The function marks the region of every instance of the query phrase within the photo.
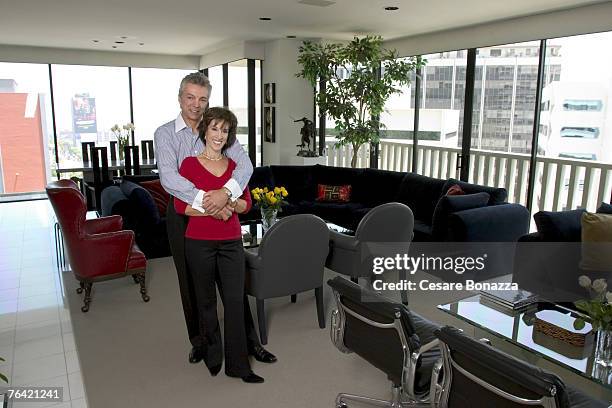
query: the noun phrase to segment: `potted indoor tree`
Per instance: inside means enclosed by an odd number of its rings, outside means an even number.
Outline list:
[[[382,38],[378,36],[368,36],[360,39],[356,37],[347,44],[325,44],[305,41],[299,50],[298,62],[302,69],[295,76],[305,78],[314,86],[321,79],[325,80],[326,86],[316,94],[316,102],[320,110],[320,114],[324,114],[335,120],[337,133],[337,146],[350,145],[353,150],[351,166],[355,168],[360,147],[365,143],[378,142],[381,125],[379,118],[389,97],[395,93],[401,93],[401,87],[409,83],[409,74],[424,64],[424,60],[418,57],[413,57],[398,59],[396,51],[384,49],[382,45]]]

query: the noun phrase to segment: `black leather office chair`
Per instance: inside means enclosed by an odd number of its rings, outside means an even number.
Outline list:
[[[594,399],[564,384],[559,377],[540,368],[527,363],[496,349],[487,343],[470,338],[457,328],[446,326],[436,332],[444,356],[436,365],[432,382],[431,399],[438,408],[462,408],[485,407],[518,408],[529,406],[549,408],[607,408],[608,404]]]
[[[352,402],[374,406],[383,406],[398,408],[406,406],[417,407],[429,407],[429,394],[433,368],[441,355],[434,332],[439,326],[410,311],[405,305],[392,301],[341,277],[337,277],[327,282],[333,291],[338,308],[332,312],[331,335],[332,341],[339,350],[345,353],[353,352],[384,372],[392,382],[392,399],[388,401],[343,393],[339,394],[336,399],[336,408],[348,407],[347,403]]]
[[[267,345],[267,332],[264,305],[264,299],[291,295],[294,302],[295,294],[309,290],[315,289],[318,322],[320,328],[325,328],[325,311],[323,301],[323,279],[325,259],[328,253],[329,231],[324,221],[318,217],[310,214],[302,214],[285,217],[274,224],[264,235],[261,243],[256,252],[250,251],[245,251],[246,259],[246,281],[247,293],[256,298],[258,319],[261,343]]]

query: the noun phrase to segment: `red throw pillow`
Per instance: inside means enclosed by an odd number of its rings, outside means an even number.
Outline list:
[[[464,195],[466,194],[462,188],[459,185],[455,184],[454,184],[447,190],[446,195],[449,196]]]
[[[349,202],[351,193],[352,187],[351,185],[341,185],[337,186],[327,185],[318,184],[318,188],[317,201],[326,202]]]
[[[142,182],[138,183],[149,192],[153,198],[159,211],[160,217],[165,217],[168,204],[170,196],[164,189],[161,185],[160,179],[156,180]]]

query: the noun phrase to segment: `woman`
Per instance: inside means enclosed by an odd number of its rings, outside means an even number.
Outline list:
[[[178,199],[174,202],[177,212],[190,216],[185,235],[185,249],[187,265],[192,272],[200,321],[201,336],[204,340],[204,360],[212,376],[218,375],[225,353],[225,374],[231,377],[240,377],[246,383],[260,383],[265,380],[251,371],[248,359],[246,336],[244,322],[244,309],[243,298],[245,283],[244,255],[241,237],[241,230],[237,214],[248,211],[252,205],[248,186],[242,197],[230,204],[233,214],[227,221],[203,214]],[[225,150],[236,141],[237,118],[228,108],[209,108],[204,114],[199,129],[199,134],[205,146],[204,151],[198,157],[187,157],[180,166],[179,173],[184,177],[194,183],[195,187],[206,191],[220,189],[230,178],[236,164],[224,155]],[[224,308],[224,354],[217,314],[215,273],[219,274],[219,282],[222,288]]]

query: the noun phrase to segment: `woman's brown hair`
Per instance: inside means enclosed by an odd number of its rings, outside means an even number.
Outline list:
[[[199,131],[199,137],[205,145],[206,144],[205,137],[206,131],[211,122],[216,121],[223,122],[223,125],[228,127],[228,136],[226,144],[222,147],[222,153],[236,142],[237,118],[233,112],[226,108],[222,107],[213,107],[206,110],[204,113],[198,129]]]

